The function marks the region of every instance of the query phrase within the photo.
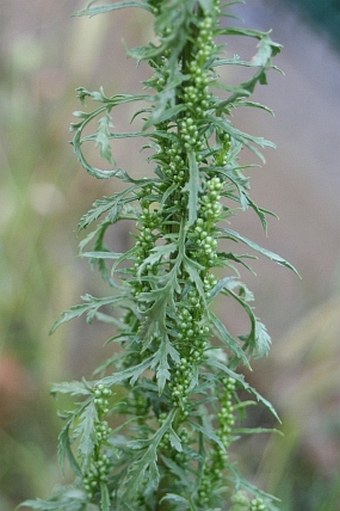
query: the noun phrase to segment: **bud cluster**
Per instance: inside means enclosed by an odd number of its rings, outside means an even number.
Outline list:
[[[111,389],[102,384],[98,384],[94,391],[94,403],[97,409],[98,416],[101,417],[102,415],[106,415],[109,411],[109,402],[108,398],[112,395],[112,393]]]
[[[99,492],[101,483],[106,483],[108,479],[109,469],[110,469],[111,461],[109,457],[104,454],[101,454],[96,461],[91,464],[86,474],[83,479],[84,487],[88,495],[89,499],[93,499],[95,495]]]
[[[111,428],[106,420],[102,419],[109,411],[109,398],[112,394],[111,389],[102,384],[98,384],[94,390],[94,397],[93,402],[96,408],[98,418],[96,419],[93,432],[95,448],[93,452],[92,458],[86,471],[86,473],[83,477],[83,481],[84,487],[90,499],[93,499],[96,494],[100,491],[100,484],[107,482],[111,461],[107,454],[103,453],[103,449],[107,442],[109,436],[111,432]]]
[[[179,321],[177,327],[178,332],[177,337],[177,348],[181,356],[181,362],[174,367],[170,384],[171,396],[174,403],[181,408],[182,412],[187,413],[187,397],[195,369],[203,359],[205,351],[208,345],[207,341],[210,330],[209,326],[202,321],[204,314],[204,309],[202,305],[200,297],[195,289],[191,289],[187,297],[187,305],[182,308],[178,314]]]
[[[165,175],[169,180],[169,184],[173,183],[177,184],[179,189],[185,184],[186,180],[186,165],[183,156],[182,152],[182,148],[178,142],[178,140],[173,140],[162,152],[163,165],[162,169]]]
[[[223,470],[226,468],[227,458],[227,451],[232,439],[232,428],[235,423],[235,415],[233,403],[233,399],[235,399],[235,380],[232,378],[224,378],[222,382],[224,387],[219,400],[220,404],[220,410],[217,415],[218,421],[218,435],[223,445],[215,444],[211,459],[205,463],[203,470],[199,492],[199,496],[202,503],[207,504],[212,494],[215,484],[221,479]]]
[[[231,511],[267,511],[268,509],[261,498],[258,497],[251,500],[243,491],[239,491],[231,498],[232,506]]]
[[[220,202],[223,185],[221,181],[218,177],[213,177],[206,182],[204,192],[200,200],[201,204],[199,216],[192,231],[190,236],[195,248],[194,258],[206,268],[215,266],[217,259],[217,240],[215,239],[216,231],[216,223],[219,219],[223,208]]]
[[[181,121],[180,126],[180,134],[185,150],[189,152],[191,151],[196,154],[196,159],[199,161],[201,158],[200,152],[204,150],[205,144],[201,139],[197,126],[194,120],[190,115]]]
[[[249,511],[266,511],[267,507],[266,506],[261,498],[254,498],[250,503]]]
[[[190,79],[184,88],[183,95],[184,102],[188,108],[196,117],[200,118],[204,116],[211,106],[212,96],[209,90],[208,86],[212,79],[209,75],[209,63],[213,56],[216,47],[213,38],[213,18],[210,14],[206,14],[198,24],[198,34],[195,43],[195,53],[191,61],[188,66],[190,75]]]
[[[157,211],[150,211],[150,201],[143,198],[142,209],[139,219],[139,230],[136,241],[135,246],[137,250],[135,252],[135,260],[133,270],[135,276],[141,265],[150,254],[151,250],[155,245],[155,243],[159,236],[158,231],[160,220],[159,215]],[[148,286],[145,282],[141,282],[140,279],[131,281],[132,287],[132,292],[136,298],[140,293],[150,291]],[[151,270],[151,266],[147,266],[144,271],[147,272]]]

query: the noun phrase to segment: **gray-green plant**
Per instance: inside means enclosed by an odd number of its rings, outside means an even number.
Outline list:
[[[245,479],[239,472],[234,444],[246,435],[267,432],[266,428],[252,428],[245,425],[246,410],[252,405],[264,406],[277,418],[273,406],[246,381],[241,368],[250,368],[251,358],[267,355],[271,340],[264,325],[255,314],[252,293],[240,279],[239,268],[250,270],[251,255],[237,251],[240,245],[259,253],[279,264],[292,268],[284,259],[247,238],[231,227],[232,216],[242,211],[253,210],[266,230],[268,211],[256,204],[249,194],[248,166],[240,161],[241,150],[248,149],[263,163],[261,149],[274,146],[269,140],[241,131],[232,124],[231,116],[235,109],[243,107],[268,108],[250,99],[257,84],[267,84],[267,72],[274,67],[272,59],[282,47],[271,40],[270,33],[238,27],[230,23],[232,4],[214,0],[126,0],[99,5],[93,2],[77,14],[91,16],[129,7],[145,8],[154,18],[154,40],[142,47],[128,50],[130,56],[149,65],[152,75],[145,81],[143,93],[107,95],[102,88],[93,92],[82,87],[77,90],[81,102],[94,104],[94,109],[75,112],[76,120],[72,125],[74,151],[84,170],[97,179],[117,178],[125,184],[121,190],[97,200],[80,221],[79,229],[94,228],[80,243],[81,254],[99,269],[109,289],[107,297],[82,296],[83,302],[63,313],[52,330],[69,320],[85,315],[88,322],[97,320],[112,324],[112,355],[96,372],[93,380],[74,381],[54,385],[53,392],[76,396],[74,407],[62,414],[64,425],[60,433],[58,455],[62,468],[66,459],[74,472],[74,483],[60,487],[49,500],[25,501],[33,510],[102,511],[210,510],[255,511],[276,509],[276,499]],[[136,176],[116,165],[112,153],[112,142],[123,138],[141,138],[154,171],[152,177]],[[249,318],[249,331],[239,336],[233,335],[217,314],[213,304],[220,295],[235,302]],[[131,248],[124,253],[113,252],[108,246],[107,238],[113,225],[122,220],[135,221],[136,227]],[[115,106],[140,103],[133,117],[142,119],[142,129],[121,133],[114,129]],[[228,53],[227,42],[232,35],[250,38],[258,44],[256,53],[249,61]],[[218,71],[222,66],[248,68],[250,76],[237,86],[220,82]],[[84,148],[91,142],[112,168],[92,166]]]

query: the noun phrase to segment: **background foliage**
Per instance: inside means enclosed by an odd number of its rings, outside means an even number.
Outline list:
[[[76,256],[78,243],[72,232],[79,218],[95,198],[106,193],[106,183],[96,183],[81,172],[67,144],[69,113],[78,108],[73,89],[81,82],[97,88],[99,75],[106,89],[113,92],[128,91],[135,68],[125,57],[121,42],[122,36],[130,47],[149,39],[149,19],[122,13],[112,19],[113,29],[107,19],[75,20],[69,17],[81,2],[40,0],[29,4],[22,0],[3,0],[1,21],[0,90],[1,121],[0,134],[1,187],[0,196],[0,315],[1,354],[0,361],[0,508],[6,511],[25,498],[48,495],[58,473],[55,456],[58,422],[55,418],[55,404],[48,396],[49,383],[74,376],[89,375],[94,365],[93,359],[102,359],[101,345],[108,333],[91,330],[80,321],[61,330],[50,339],[46,333],[61,310],[76,302],[85,289],[100,295],[98,278],[83,283],[89,276]],[[337,291],[340,230],[338,225],[339,143],[337,126],[340,110],[337,87],[340,77],[337,54],[321,39],[279,3],[254,0],[246,7],[239,6],[236,11],[262,29],[274,28],[275,39],[284,44],[285,50],[278,63],[286,72],[286,78],[272,76],[270,88],[261,90],[257,98],[273,108],[277,117],[273,122],[257,114],[250,117],[238,116],[237,122],[246,123],[247,130],[260,133],[277,142],[278,148],[274,155],[268,154],[265,176],[257,175],[252,187],[259,202],[279,213],[281,222],[272,221],[269,231],[271,248],[291,260],[304,276],[302,284],[287,272],[259,262],[260,279],[249,282],[257,295],[259,316],[265,320],[274,339],[274,353],[256,372],[258,380],[254,383],[274,402],[287,426],[286,437],[267,447],[258,475],[270,485],[269,490],[284,497],[286,511],[302,509],[336,511],[339,485],[336,476],[339,466],[339,378],[337,369],[340,356],[337,341],[340,328],[337,316],[339,301],[332,297]],[[120,160],[144,171],[139,152],[117,146]],[[242,230],[262,243],[260,228],[248,218],[243,221]],[[117,231],[112,242],[118,250],[126,245],[126,231]],[[255,459],[265,447],[255,442],[245,447],[245,455],[253,448]],[[301,320],[302,324],[285,340],[287,329]],[[113,57],[105,50],[110,46],[118,49]],[[114,69],[115,82],[109,80],[118,58],[120,65]]]

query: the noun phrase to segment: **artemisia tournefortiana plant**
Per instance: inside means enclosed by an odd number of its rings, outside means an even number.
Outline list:
[[[246,133],[232,124],[231,113],[240,107],[268,108],[250,99],[256,86],[267,83],[267,71],[275,67],[271,61],[281,46],[271,40],[270,33],[238,27],[231,20],[231,5],[217,0],[126,0],[105,4],[92,2],[77,15],[110,15],[118,8],[143,8],[153,16],[155,37],[148,45],[128,51],[131,56],[150,65],[150,75],[141,94],[108,94],[101,88],[93,92],[82,87],[76,92],[87,110],[75,112],[76,120],[72,125],[74,151],[84,169],[96,179],[120,179],[124,184],[117,192],[99,199],[81,219],[79,229],[93,228],[80,244],[82,255],[99,269],[108,286],[107,297],[82,296],[83,302],[64,312],[52,329],[71,319],[86,315],[88,321],[97,320],[112,323],[112,358],[104,362],[91,381],[76,381],[54,385],[53,392],[76,396],[74,407],[63,413],[64,424],[59,439],[59,459],[62,466],[66,460],[75,474],[72,484],[59,487],[49,500],[26,501],[25,505],[44,511],[255,511],[276,509],[276,500],[243,478],[237,466],[237,443],[244,435],[262,433],[268,430],[245,427],[244,421],[247,408],[255,403],[276,414],[270,403],[248,384],[241,368],[249,368],[251,358],[267,355],[270,339],[265,327],[254,312],[252,293],[241,280],[238,269],[249,270],[249,261],[257,252],[279,264],[293,268],[281,257],[261,247],[232,228],[233,216],[251,208],[265,229],[268,211],[257,205],[249,195],[248,166],[240,162],[239,155],[244,147],[262,162],[261,150],[274,145],[263,138]],[[153,169],[153,177],[141,177],[117,166],[112,155],[112,140],[141,138]],[[235,337],[215,312],[214,302],[219,297],[236,302],[241,313],[249,316],[249,331]],[[113,252],[107,245],[107,234],[113,224],[127,219],[136,223],[130,249],[124,253]],[[141,130],[122,133],[114,130],[115,106],[136,103],[135,116],[143,121]],[[228,53],[227,40],[236,36],[254,39],[254,56],[248,61]],[[221,82],[218,75],[222,65],[235,70],[240,66],[249,70],[249,77],[237,86]],[[93,167],[83,148],[93,143],[107,162],[104,168]]]

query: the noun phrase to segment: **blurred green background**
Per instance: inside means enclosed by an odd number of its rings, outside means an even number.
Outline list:
[[[71,14],[86,3],[81,0],[2,0],[0,14],[0,446],[0,511],[11,511],[22,499],[47,496],[60,477],[56,461],[56,441],[60,425],[56,412],[58,404],[49,397],[50,382],[89,375],[104,354],[102,347],[110,332],[97,325],[87,326],[81,320],[64,327],[50,338],[47,331],[62,310],[77,302],[82,293],[107,293],[97,275],[89,272],[86,264],[77,257],[76,224],[94,199],[114,191],[115,182],[97,182],[80,169],[72,153],[68,129],[72,111],[80,109],[73,90],[81,85],[93,90],[102,85],[109,94],[136,90],[147,71],[125,57],[123,41],[129,46],[142,45],[151,35],[150,18],[140,11],[128,11],[91,19],[72,18]],[[240,446],[244,464],[254,467],[254,477],[267,489],[283,498],[282,511],[338,511],[340,498],[340,299],[339,295],[340,259],[340,168],[339,33],[339,2],[287,2],[276,0],[251,0],[234,8],[248,26],[273,30],[273,38],[286,47],[276,62],[287,75],[272,74],[266,87],[256,93],[256,99],[269,105],[277,113],[274,119],[262,114],[239,112],[234,122],[252,133],[265,136],[278,144],[278,150],[267,153],[267,166],[262,170],[254,170],[252,180],[254,198],[262,205],[277,212],[281,220],[271,220],[268,240],[252,215],[244,214],[233,224],[245,234],[290,260],[302,274],[302,282],[286,270],[261,261],[255,265],[259,277],[245,276],[257,297],[257,313],[268,326],[273,338],[273,349],[269,359],[257,363],[251,379],[278,409],[283,421],[285,436],[267,441],[256,439]],[[119,165],[146,172],[143,156],[122,143],[113,149]],[[230,52],[248,55],[255,50],[240,40],[230,43]],[[113,242],[121,248],[127,245],[128,231],[124,225],[115,231]],[[114,120],[118,130],[131,115],[129,111]],[[230,312],[221,308],[220,312],[227,322]],[[225,79],[236,79],[225,72]]]

